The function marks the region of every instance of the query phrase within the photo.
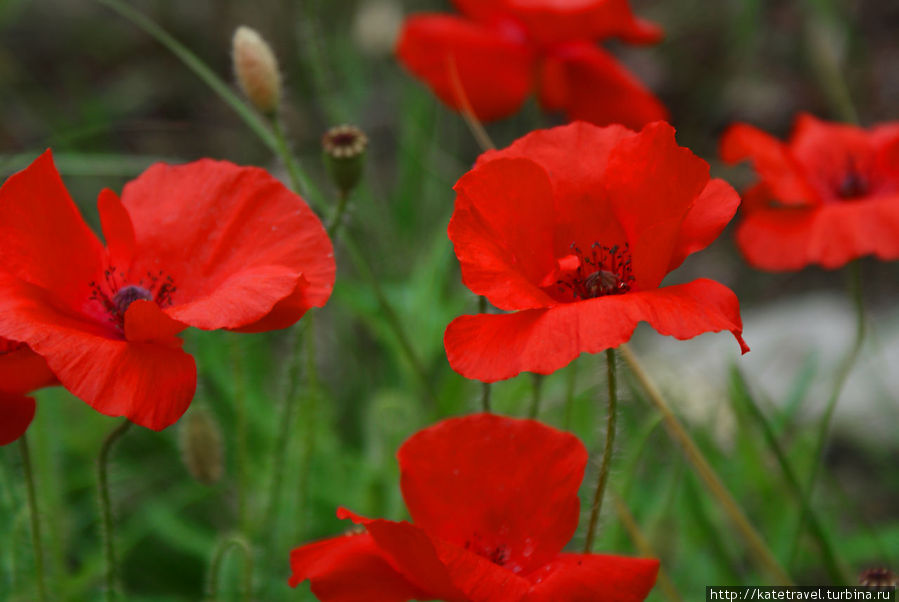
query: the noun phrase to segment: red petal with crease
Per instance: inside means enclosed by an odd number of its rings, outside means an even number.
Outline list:
[[[48,367],[45,360],[26,346],[19,347],[7,340],[0,338],[0,392],[6,393],[25,394],[47,386],[58,384],[57,380]],[[9,351],[3,352],[4,347],[18,347]]]
[[[740,205],[740,196],[728,183],[720,179],[712,179],[707,184],[688,212],[681,226],[667,270],[672,271],[678,267],[688,255],[704,249],[716,239],[733,217]]]
[[[62,311],[56,307],[46,291],[18,280],[0,277],[0,331],[14,340],[24,341],[37,353],[45,358],[49,367],[63,386],[103,414],[126,417],[138,424],[159,431],[175,422],[188,407],[196,387],[196,367],[192,357],[174,346],[109,338],[107,330],[88,320]],[[149,330],[142,325],[138,330],[145,333]],[[130,307],[126,319],[131,317]]]
[[[594,44],[587,42],[573,42],[560,47],[541,60],[538,92],[541,103],[547,110],[560,110],[571,120],[583,120],[599,125],[605,125],[619,123],[633,129],[639,129],[650,122],[668,119],[668,112],[662,103],[608,53]]]
[[[509,13],[524,25],[538,42],[549,45],[577,39],[593,40],[617,37],[631,43],[650,44],[660,41],[663,36],[663,31],[659,26],[635,17],[627,0],[505,0]]]
[[[883,260],[899,260],[899,195],[874,199],[826,205],[816,209],[784,208],[779,207],[761,208],[745,213],[735,233],[738,246],[749,264],[761,269],[775,271],[795,271],[812,263],[828,269],[836,269],[855,259],[871,254]]]
[[[642,602],[655,584],[659,566],[658,560],[591,554],[564,554],[527,578],[534,583],[531,593],[523,598],[523,602],[553,602],[563,600],[567,602]]]
[[[443,421],[414,435],[405,442],[398,452],[404,499],[415,524],[437,538],[488,557],[501,557],[504,569],[524,574],[549,561],[562,550],[576,531],[579,514],[578,492],[588,457],[583,444],[574,436],[530,420],[513,420],[490,413]],[[534,467],[540,465],[540,477],[536,478]]]
[[[34,399],[20,395],[0,392],[0,446],[10,444],[19,438],[27,429],[34,417],[36,408]]]
[[[457,110],[462,109],[461,92],[466,96],[477,118],[485,121],[501,118],[516,112],[533,88],[534,51],[513,33],[461,18],[433,14],[424,14],[408,18],[404,23],[397,49],[398,57],[414,75],[425,82],[444,103]]]
[[[508,310],[542,307],[555,303],[538,286],[543,277],[556,267],[553,231],[544,225],[554,220],[553,193],[547,172],[531,160],[498,158],[484,163],[461,178],[454,188],[457,194],[455,210],[447,230],[461,264],[463,281],[474,293],[486,296],[495,306]]]
[[[104,250],[97,238],[85,224],[62,182],[53,162],[51,151],[46,151],[25,169],[10,177],[0,189],[0,261],[4,271],[27,282],[53,291],[62,303],[77,308],[89,294],[89,283],[102,269]]]
[[[293,550],[290,555],[292,573],[288,585],[295,587],[305,580],[310,580],[312,593],[323,602],[405,602],[409,600],[429,600],[429,596],[410,583],[390,565],[368,533],[341,536],[309,544]]]
[[[603,181],[608,201],[625,232],[633,260],[633,271],[638,291],[655,289],[669,271],[685,219],[697,198],[709,182],[709,165],[687,149],[676,144],[673,127],[663,122],[656,122],[645,127],[639,135],[621,141],[610,153]]]
[[[302,300],[312,306],[322,306],[328,298],[333,285],[335,269],[332,246],[321,223],[304,201],[262,169],[237,166],[227,162],[206,159],[180,166],[154,165],[124,188],[122,202],[133,224],[136,249],[131,271],[136,276],[161,271],[172,278],[177,289],[173,296],[173,304],[164,310],[173,318],[188,325],[204,329],[238,328],[258,322],[271,312],[276,304],[295,293],[301,275],[308,284]],[[308,307],[296,306],[293,311],[296,320]],[[119,258],[112,255],[113,266]]]
[[[689,283],[653,290],[601,297],[544,309],[526,310],[511,314],[464,316],[457,318],[447,328],[444,339],[449,363],[453,369],[468,378],[489,382],[510,378],[524,371],[548,374],[566,365],[581,353],[597,353],[627,342],[639,321],[646,321],[661,334],[687,339],[706,332],[731,331],[745,353],[749,350],[742,338],[742,326],[737,298],[727,287],[708,279],[699,279]]]

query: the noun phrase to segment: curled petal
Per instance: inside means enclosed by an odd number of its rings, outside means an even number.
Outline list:
[[[305,580],[310,580],[312,593],[323,602],[405,602],[409,600],[427,600],[428,596],[409,582],[395,570],[381,552],[370,535],[365,533],[342,536],[309,544],[293,550],[290,555],[291,575],[288,585],[295,587]]]
[[[694,202],[681,225],[667,272],[674,271],[688,255],[704,249],[716,239],[733,217],[740,205],[740,196],[728,183],[720,179],[711,179]]]
[[[547,110],[561,110],[571,120],[584,120],[598,125],[619,124],[638,130],[650,122],[667,119],[669,113],[662,103],[608,53],[592,43],[584,42],[572,42],[560,47],[541,61],[538,91],[541,103]]]
[[[478,118],[485,121],[501,118],[516,112],[532,89],[534,51],[513,32],[460,18],[438,15],[423,14],[408,18],[404,24],[396,51],[400,59],[415,76],[423,80],[445,104],[459,111],[462,107],[464,94]]]
[[[733,333],[744,353],[749,350],[742,338],[742,326],[737,298],[727,287],[708,279],[699,279],[689,283],[652,290],[603,297],[541,309],[526,310],[510,314],[461,316],[448,325],[444,340],[449,362],[454,370],[468,378],[489,382],[510,378],[524,371],[548,374],[565,366],[582,352],[597,353],[627,342],[640,321],[648,322],[659,333],[681,339],[688,339],[703,333],[727,330]]]

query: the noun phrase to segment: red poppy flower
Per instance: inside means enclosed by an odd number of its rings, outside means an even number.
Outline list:
[[[444,341],[450,365],[463,376],[489,382],[509,378],[523,371],[547,374],[561,368],[583,352],[596,353],[628,341],[638,322],[646,321],[659,333],[685,339],[710,331],[731,330],[746,353],[737,298],[727,287],[707,279],[659,288],[663,278],[690,254],[711,244],[734,214],[740,199],[725,181],[709,178],[709,165],[675,142],[673,127],[658,121],[637,134],[620,126],[601,128],[583,122],[531,133],[504,150],[487,152],[456,185],[456,207],[448,231],[461,265],[463,282],[476,294],[485,296],[495,307],[515,313],[460,316],[447,327]]]
[[[31,423],[35,413],[35,400],[25,395],[47,385],[56,384],[56,380],[43,359],[32,351],[24,344],[0,338],[0,445],[7,445],[20,437]]]
[[[635,602],[644,599],[654,584],[658,568],[656,560],[603,555],[562,553],[562,549],[575,533],[579,515],[578,491],[589,455],[576,437],[534,421],[481,414],[446,420],[411,436],[398,450],[402,491],[412,523],[363,518],[341,507],[337,515],[364,527],[364,531],[310,544],[291,551],[291,587],[310,579],[312,591],[323,602],[434,600],[486,602],[593,601]]]
[[[284,327],[298,320],[309,307],[324,305],[331,291],[335,270],[331,244],[319,220],[302,200],[262,170],[206,159],[182,166],[154,165],[124,188],[122,199],[110,190],[101,191],[98,206],[106,244],[105,248],[82,220],[47,152],[0,187],[0,336],[23,342],[43,358],[64,387],[105,415],[122,416],[157,431],[175,422],[188,407],[196,386],[195,360],[182,350],[177,334],[187,327],[257,331]]]
[[[651,121],[666,119],[667,112],[663,105],[608,53],[594,43],[607,37],[618,37],[634,43],[655,43],[663,34],[657,26],[635,18],[626,0],[455,0],[455,4],[463,15],[419,14],[407,19],[401,32],[397,50],[399,58],[412,73],[426,82],[444,103],[458,110],[464,93],[478,118],[490,121],[515,113],[533,89],[546,110],[562,111],[572,120],[586,120],[600,125],[618,123],[637,128]]]
[[[736,232],[737,244],[749,263],[758,268],[774,271],[798,270],[812,263],[827,268],[837,268],[854,259],[867,255],[889,260],[899,258],[899,121],[866,130],[848,125],[824,122],[806,114],[800,114],[789,142],[784,143],[749,125],[736,123],[722,137],[721,153],[724,160],[731,163],[750,158],[762,181],[744,192],[743,218]]]

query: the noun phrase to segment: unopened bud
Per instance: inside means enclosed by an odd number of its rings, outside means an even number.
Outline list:
[[[241,90],[257,109],[266,114],[274,114],[278,109],[281,93],[281,79],[276,57],[267,42],[254,30],[246,26],[240,26],[235,31],[232,42],[233,64],[236,77]]]
[[[365,153],[368,141],[367,136],[357,127],[350,125],[340,125],[332,128],[325,133],[322,139],[322,143],[326,166],[334,182],[343,193],[347,193],[355,188],[362,177]]]
[[[202,407],[196,407],[191,409],[182,421],[179,434],[182,459],[191,475],[200,483],[211,485],[220,479],[223,473],[223,457],[222,438],[219,426],[213,415]]]

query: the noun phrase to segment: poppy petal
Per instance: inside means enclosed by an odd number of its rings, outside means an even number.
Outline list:
[[[655,583],[659,567],[658,560],[594,554],[562,554],[552,562],[527,577],[535,584],[523,602],[548,602],[562,600],[569,602],[640,602],[646,598]]]
[[[132,273],[138,274],[163,272],[163,276],[171,277],[176,289],[166,313],[180,322],[203,329],[238,328],[257,322],[268,314],[278,302],[294,293],[301,275],[308,283],[306,299],[315,306],[324,305],[333,286],[335,267],[331,243],[320,221],[302,199],[262,169],[237,166],[227,162],[206,159],[180,166],[155,164],[124,188],[121,201],[130,216],[134,229],[136,250]]]
[[[663,36],[663,30],[657,25],[635,17],[627,0],[506,0],[509,13],[518,19],[540,43],[551,44],[577,39],[586,39],[593,40],[617,37],[631,43],[650,44],[660,41]]]
[[[531,160],[498,158],[482,164],[462,177],[454,188],[457,194],[455,209],[447,232],[453,242],[461,265],[463,282],[475,293],[486,296],[493,305],[508,310],[542,307],[554,304],[553,300],[537,286],[556,267],[552,231],[542,226],[553,221],[552,188],[545,170]]]
[[[344,508],[339,508],[337,514],[339,519],[350,519],[356,524],[363,525],[374,540],[380,550],[403,576],[417,587],[429,594],[428,599],[438,599],[450,601],[466,600],[453,583],[446,567],[438,556],[434,544],[425,532],[416,526],[406,522],[397,522],[380,519],[369,519],[356,514]]]
[[[103,414],[114,416],[123,416],[140,425],[155,430],[161,430],[173,423],[183,414],[193,397],[196,386],[196,366],[192,357],[172,344],[163,345],[110,338],[106,329],[93,322],[59,309],[43,289],[9,277],[0,277],[0,332],[11,339],[25,342],[38,354],[45,358],[48,366],[65,388]],[[146,334],[152,329],[141,324],[137,332]],[[130,307],[125,321],[133,316]]]
[[[8,393],[23,394],[31,392],[46,386],[58,384],[55,377],[48,367],[45,360],[26,346],[3,353],[0,351],[0,392]],[[0,348],[4,340],[0,339]]]
[[[606,296],[544,309],[526,310],[509,314],[462,316],[454,320],[447,328],[444,339],[448,360],[454,370],[467,378],[490,382],[506,379],[525,371],[548,374],[565,366],[582,352],[597,353],[627,342],[640,321],[648,322],[659,333],[681,339],[688,339],[703,333],[727,330],[733,333],[744,353],[749,350],[742,338],[742,326],[737,298],[729,288],[711,280],[699,279],[688,283],[651,290]]]
[[[394,566],[410,580],[429,593],[429,599],[445,600],[449,602],[505,602],[518,599],[527,592],[529,585],[525,580],[506,568],[466,549],[432,536],[418,526],[405,522],[396,522],[379,519],[368,519],[354,514],[344,509],[339,509],[338,517],[352,519],[354,523],[364,525],[382,552],[390,558]]]
[[[720,179],[711,179],[689,210],[680,228],[679,233],[667,271],[671,272],[679,266],[687,256],[705,248],[715,240],[734,216],[740,205],[740,196],[728,183]]]
[[[341,536],[309,544],[291,551],[290,558],[292,573],[288,583],[292,588],[306,580],[310,580],[312,593],[323,602],[405,602],[412,599],[419,600],[429,599],[423,592],[410,583],[390,565],[368,533]]]
[[[404,23],[397,49],[398,57],[415,76],[423,80],[444,103],[458,111],[462,106],[460,91],[464,92],[476,116],[484,121],[502,118],[516,112],[532,89],[534,55],[532,49],[512,33],[461,18],[432,14],[423,14],[410,17]]]
[[[751,265],[761,269],[773,271],[794,271],[814,263],[828,269],[838,268],[855,259],[868,255],[874,255],[883,260],[899,260],[899,196],[888,196],[851,202],[831,203],[812,209],[778,207],[760,208],[745,212],[736,232],[736,240],[740,250]]]
[[[572,42],[559,47],[541,61],[538,91],[541,103],[546,110],[559,110],[565,113],[569,120],[581,120],[600,125],[619,123],[630,128],[638,130],[648,123],[667,119],[669,113],[662,103],[608,53],[594,44],[586,42]]]
[[[415,523],[433,536],[501,563],[506,570],[524,574],[549,561],[559,553],[576,531],[579,514],[578,492],[589,456],[582,443],[574,436],[531,420],[517,420],[490,414],[480,414],[447,420],[417,433],[404,443],[397,454],[401,471],[401,486],[406,504]],[[534,468],[541,466],[539,479],[535,477]]]
[[[619,222],[626,232],[633,261],[633,273],[639,290],[654,290],[667,274],[676,254],[676,247],[686,216],[709,181],[709,165],[688,149],[677,145],[673,128],[665,122],[656,122],[645,127],[637,136],[623,140],[610,153],[603,180],[607,196]]]
[[[256,333],[284,329],[298,321],[310,308],[324,302],[312,288],[310,284],[301,274],[294,290],[291,294],[277,302],[270,312],[258,321],[232,330],[237,332],[248,333]]]
[[[136,300],[127,308],[124,318],[124,333],[127,341],[137,343],[155,343],[180,348],[184,342],[175,336],[185,329],[186,325],[174,320],[162,311],[155,302],[144,300]]]
[[[752,126],[745,124],[736,124],[727,129],[721,138],[720,155],[725,162],[733,164],[746,159],[751,159],[755,170],[770,189],[774,197],[783,204],[800,206],[818,204],[821,200],[805,179],[798,164],[786,146],[776,138]]]
[[[20,395],[0,392],[0,446],[10,444],[19,438],[27,429],[34,417],[36,408],[34,399]]]
[[[109,189],[103,189],[98,196],[98,212],[100,217],[102,230],[109,255],[111,265],[118,270],[126,273],[130,270],[136,247],[134,228],[129,215],[117,194]]]
[[[77,305],[90,294],[90,283],[100,271],[105,252],[98,239],[85,224],[76,206],[69,195],[54,165],[51,152],[47,151],[26,168],[10,177],[0,189],[0,261],[4,271],[23,280],[52,291],[63,302]]]

